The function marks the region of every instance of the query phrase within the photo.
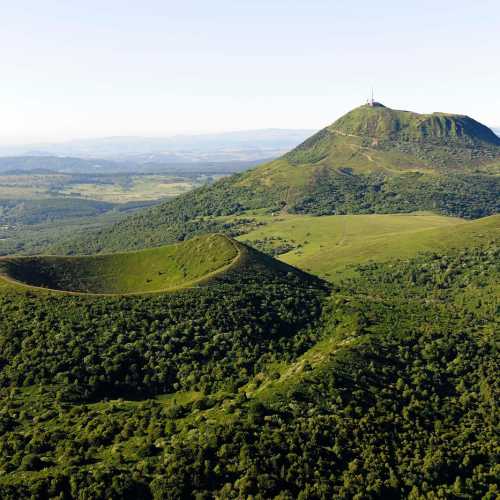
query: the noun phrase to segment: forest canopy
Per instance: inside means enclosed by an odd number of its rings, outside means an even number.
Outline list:
[[[228,276],[214,287],[161,296],[96,299],[68,296],[63,299],[23,292],[2,294],[0,445],[0,493],[2,498],[242,498],[447,498],[454,497],[494,499],[498,493],[497,441],[498,419],[498,308],[499,248],[494,244],[445,254],[429,253],[401,263],[367,264],[328,292],[322,282],[305,280],[294,274],[248,271]]]

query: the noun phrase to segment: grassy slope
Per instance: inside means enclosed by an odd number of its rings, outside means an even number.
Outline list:
[[[439,176],[457,172],[465,174],[477,173],[494,174],[500,166],[500,140],[490,129],[466,116],[440,113],[422,114],[379,107],[361,106],[344,115],[330,126],[322,130],[279,159],[249,171],[236,181],[234,185],[256,190],[267,189],[272,191],[289,209],[306,193],[314,194],[323,183],[332,176],[335,183],[339,183],[347,168],[350,174],[375,174],[387,176],[399,176],[417,172],[425,175],[422,179],[432,183],[439,183]],[[413,177],[407,182],[416,183]]]
[[[454,171],[474,167],[483,167],[500,162],[500,140],[490,129],[466,116],[440,113],[424,114],[395,110],[381,106],[373,107],[359,106],[310,138],[280,159],[251,171],[242,180],[242,185],[257,182],[267,186],[285,181],[293,187],[304,186],[323,167],[334,169],[349,167],[359,173],[378,171],[388,174],[412,171],[431,173],[451,167]],[[305,172],[293,167],[307,168]],[[293,173],[293,179],[288,178]]]
[[[454,247],[462,247],[472,243],[480,243],[498,236],[500,228],[500,216],[493,216],[471,222],[460,219],[433,215],[356,215],[315,217],[309,216],[285,215],[275,217],[257,216],[257,220],[266,220],[268,224],[240,237],[241,240],[252,242],[272,237],[278,237],[302,246],[278,257],[283,261],[328,279],[335,279],[335,274],[349,272],[348,266],[372,261],[381,262],[399,258],[408,258],[422,251],[439,251]]]
[[[19,257],[2,259],[2,270],[9,278],[41,287],[78,292],[103,293],[133,293],[158,291],[185,286],[204,278],[208,275],[228,266],[238,257],[239,251],[233,241],[222,235],[208,235],[178,244],[135,252],[108,254],[92,257]]]

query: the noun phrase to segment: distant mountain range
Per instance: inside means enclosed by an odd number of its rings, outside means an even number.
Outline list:
[[[314,131],[309,130],[279,129],[264,129],[258,130],[207,134],[179,135],[168,137],[111,137],[91,139],[82,139],[59,143],[45,144],[38,144],[10,147],[0,147],[0,156],[63,156],[89,159],[100,158],[107,160],[130,161],[136,163],[175,163],[239,161],[253,161],[277,157],[301,142]]]
[[[60,173],[69,174],[89,174],[94,175],[147,173],[166,173],[188,175],[209,174],[227,174],[244,171],[270,158],[266,158],[255,160],[210,161],[171,162],[158,160],[146,162],[137,162],[130,160],[116,160],[96,159],[60,156],[7,156],[0,158],[0,175],[13,175],[28,174],[47,175]]]

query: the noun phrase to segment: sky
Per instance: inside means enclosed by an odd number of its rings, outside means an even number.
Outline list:
[[[491,126],[500,126],[500,2],[496,0],[415,1],[271,0],[161,0],[0,0],[0,144],[11,144],[42,141],[60,141],[76,138],[129,135],[152,136],[265,128],[321,128],[366,100],[373,85],[376,99],[391,107],[421,112],[443,111],[467,114]]]

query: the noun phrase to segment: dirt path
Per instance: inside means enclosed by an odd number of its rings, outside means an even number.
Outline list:
[[[307,352],[299,359],[293,363],[283,372],[281,374],[279,379],[275,380],[268,379],[256,389],[247,393],[250,396],[254,396],[275,382],[282,383],[296,375],[298,375],[303,372],[307,362],[317,366],[327,359],[329,357],[353,342],[357,337],[347,337],[347,338],[337,343],[333,346],[324,346],[327,348],[323,351],[318,351],[313,353]],[[335,347],[330,350],[329,347]]]

